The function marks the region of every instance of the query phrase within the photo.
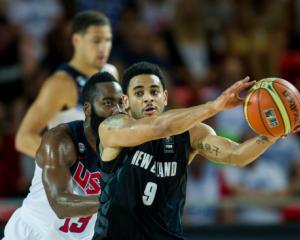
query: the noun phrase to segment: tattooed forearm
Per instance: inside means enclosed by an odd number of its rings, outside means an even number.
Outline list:
[[[259,136],[257,140],[256,141],[257,144],[264,144],[270,140],[265,136]]]
[[[217,145],[213,145],[206,143],[204,143],[200,142],[199,144],[198,142],[198,149],[209,153],[211,154],[215,154],[213,155],[218,156],[220,153],[220,147],[216,146]]]

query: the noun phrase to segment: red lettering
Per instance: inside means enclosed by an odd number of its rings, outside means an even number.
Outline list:
[[[80,162],[79,162],[74,175],[73,178],[78,185],[79,185],[84,191],[88,183],[90,176],[90,175],[89,171],[85,171],[83,178],[82,177],[81,178],[84,167],[82,163]]]
[[[94,172],[93,174],[92,172],[90,176],[88,188],[86,189],[86,193],[89,194],[100,194],[101,190],[100,185],[100,173],[98,172]]]
[[[86,194],[100,194],[101,190],[100,185],[100,174],[99,172],[95,172],[91,173],[87,170],[86,169],[83,175],[84,168],[83,164],[80,162],[79,162],[74,175],[73,178],[76,183],[83,189]]]

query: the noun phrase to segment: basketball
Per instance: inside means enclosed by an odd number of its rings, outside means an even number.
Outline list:
[[[299,122],[300,108],[300,95],[297,89],[289,82],[283,79],[277,78],[266,78],[257,82],[249,91],[244,101],[244,115],[250,127],[258,134],[266,136],[278,137],[290,133]]]

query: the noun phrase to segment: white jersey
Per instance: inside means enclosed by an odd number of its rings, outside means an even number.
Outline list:
[[[23,202],[22,206],[20,209],[23,217],[25,215],[26,221],[29,225],[38,226],[39,230],[44,233],[45,236],[49,236],[49,240],[51,239],[60,240],[91,240],[94,233],[94,227],[97,215],[97,213],[89,217],[85,218],[75,218],[59,219],[54,212],[51,207],[48,201],[42,182],[42,169],[36,165],[34,176],[31,187],[30,188],[30,192]]]
[[[59,219],[50,206],[42,183],[42,169],[35,163],[35,170],[29,194],[28,195],[23,202],[22,207],[18,211],[18,216],[24,221],[30,225],[37,226],[44,236],[43,240],[49,236],[49,240],[89,240],[93,237],[95,223],[97,214],[84,218],[75,218]],[[83,104],[81,94],[83,87],[89,78],[67,64],[63,64],[57,69],[60,71],[66,71],[72,76],[76,83],[79,98],[76,107],[60,111],[48,124],[48,129],[55,127],[59,124],[77,120],[84,120]],[[73,178],[74,188],[77,193],[86,194],[91,193],[89,190],[99,185],[99,188],[92,192],[92,194],[100,194],[100,174],[96,171],[94,172],[86,168],[83,162],[81,165],[76,162],[74,171],[81,170],[82,175],[75,175],[79,178],[77,182]],[[79,185],[84,183],[80,180],[81,176],[89,176],[89,180],[86,184],[86,186]],[[101,71],[108,71],[110,66],[108,65]],[[88,188],[88,193],[86,193],[83,189]]]
[[[49,204],[42,182],[42,169],[36,164],[35,172],[34,175],[28,196],[25,199],[20,209],[22,216],[25,216],[27,223],[34,226],[38,226],[41,231],[47,236],[52,236],[48,239],[63,240],[91,240],[94,233],[94,226],[96,221],[97,213],[90,216],[79,218],[73,218],[59,219]],[[81,195],[100,195],[100,177],[99,160],[97,154],[90,147],[85,137],[83,127],[83,121],[74,121],[69,123],[68,124],[72,133],[72,138],[77,150],[77,160],[70,169],[70,172],[72,176],[74,193]]]

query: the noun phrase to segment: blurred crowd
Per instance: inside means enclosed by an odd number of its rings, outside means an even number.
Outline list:
[[[68,60],[72,53],[72,47],[70,43],[70,21],[78,11],[90,9],[102,11],[111,19],[114,33],[113,46],[109,62],[115,65],[122,75],[123,70],[133,63],[143,60],[155,63],[162,67],[167,77],[170,100],[169,107],[185,107],[206,102],[216,97],[229,85],[247,75],[254,79],[276,76],[289,80],[300,90],[300,0],[155,0],[0,0],[0,198],[23,197],[27,193],[33,171],[33,160],[17,152],[14,147],[14,137],[24,113],[37,94],[41,85],[48,75],[54,71],[59,64]],[[184,220],[188,224],[206,224],[220,222],[273,223],[291,219],[300,219],[300,215],[293,215],[299,208],[288,205],[273,206],[250,204],[220,207],[218,203],[227,198],[242,197],[247,199],[268,198],[270,202],[276,197],[300,197],[300,139],[298,134],[283,140],[280,140],[256,161],[243,169],[217,165],[200,158],[193,162],[189,169],[186,206]],[[238,107],[229,111],[223,112],[206,122],[217,130],[218,134],[240,142],[254,134],[249,128],[243,116],[242,108]]]

